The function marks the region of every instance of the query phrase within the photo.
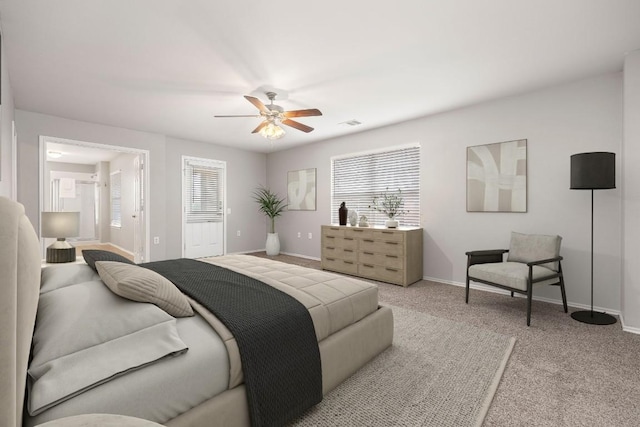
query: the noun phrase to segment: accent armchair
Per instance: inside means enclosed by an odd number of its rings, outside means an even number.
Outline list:
[[[468,258],[467,264],[466,287],[466,301],[468,305],[469,299],[470,280],[510,291],[512,298],[516,292],[527,296],[527,326],[530,326],[532,295],[533,285],[553,285],[560,286],[565,314],[568,312],[561,262],[563,257],[559,255],[562,237],[558,236],[538,235],[530,235],[512,232],[510,245],[510,249],[486,250],[465,252]],[[506,262],[502,260],[505,253],[509,253]]]

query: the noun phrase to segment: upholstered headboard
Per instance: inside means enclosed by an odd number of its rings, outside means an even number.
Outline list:
[[[41,268],[41,257],[38,238],[31,224],[25,215],[23,206],[4,197],[0,197],[0,378],[0,426],[20,426],[22,422],[23,405],[27,367],[39,293]]]

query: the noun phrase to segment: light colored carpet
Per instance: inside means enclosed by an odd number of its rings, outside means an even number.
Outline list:
[[[620,323],[604,326],[583,324],[574,320],[562,311],[562,306],[538,301],[533,301],[531,327],[526,327],[526,300],[472,289],[469,304],[464,304],[464,288],[435,282],[421,281],[406,288],[379,282],[380,302],[425,313],[516,338],[517,342],[484,422],[484,427],[523,426],[549,427],[598,426],[635,427],[640,426],[640,335],[623,332]],[[275,259],[285,262],[320,269],[319,261],[279,254]],[[568,297],[571,301],[571,293],[569,288]],[[255,255],[264,256],[264,252]]]
[[[515,339],[460,323],[397,307],[392,307],[394,315],[394,345],[387,350],[326,396],[323,401],[293,425],[300,426],[416,426],[460,427],[481,425],[492,399],[514,345]]]

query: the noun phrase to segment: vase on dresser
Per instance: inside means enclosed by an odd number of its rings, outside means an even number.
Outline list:
[[[394,219],[389,219],[385,221],[385,227],[388,228],[398,228],[399,224],[399,221]]]
[[[268,233],[267,235],[266,246],[266,254],[270,256],[274,256],[279,254],[280,249],[280,245],[278,233]]]

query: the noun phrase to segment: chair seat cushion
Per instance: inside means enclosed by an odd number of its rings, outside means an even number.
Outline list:
[[[529,271],[529,267],[525,264],[517,262],[502,262],[498,263],[494,263],[478,264],[470,266],[468,271],[468,275],[471,280],[478,279],[515,289],[526,291]],[[540,266],[533,266],[533,280],[536,280],[556,273],[548,268]],[[559,282],[559,278],[554,278],[534,283],[535,285],[542,284],[554,284]]]

